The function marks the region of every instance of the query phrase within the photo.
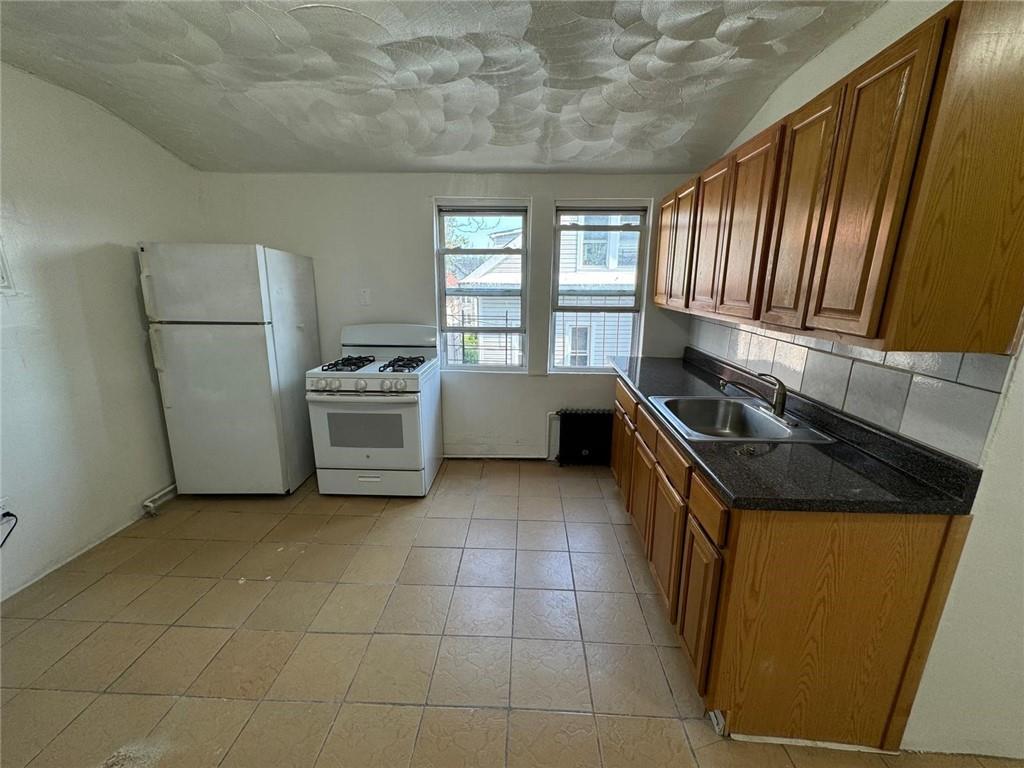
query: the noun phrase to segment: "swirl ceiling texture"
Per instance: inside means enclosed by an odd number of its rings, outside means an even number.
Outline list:
[[[873,11],[879,2],[753,2],[749,0],[569,2],[551,0],[376,2],[349,1],[135,2],[3,2],[1,59],[99,103],[196,168],[214,171],[357,171],[376,170],[658,172],[696,170],[718,157],[784,77]]]

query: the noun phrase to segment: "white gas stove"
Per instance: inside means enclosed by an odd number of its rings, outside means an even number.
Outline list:
[[[320,493],[425,496],[441,464],[440,375],[435,327],[404,324],[373,324],[346,327],[341,334],[341,357],[307,372],[305,381]]]

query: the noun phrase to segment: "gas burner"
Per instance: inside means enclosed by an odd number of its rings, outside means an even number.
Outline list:
[[[321,370],[326,371],[330,371],[351,372],[356,371],[375,361],[374,356],[346,356],[322,366]]]
[[[379,372],[388,372],[403,373],[413,371],[426,362],[425,356],[413,356],[407,357],[399,356],[392,359],[385,364],[379,367]]]

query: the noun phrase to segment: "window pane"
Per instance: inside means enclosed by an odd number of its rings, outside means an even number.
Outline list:
[[[606,368],[610,357],[632,355],[633,334],[636,317],[633,313],[569,312],[555,312],[554,325],[552,363],[553,367],[592,368]]]
[[[492,296],[449,296],[445,299],[445,327],[473,327],[518,328],[522,326],[520,297]]]
[[[558,247],[558,301],[560,305],[633,306],[636,289],[639,232],[561,230],[559,234]]]
[[[445,270],[445,285],[446,293],[468,290],[477,293],[492,291],[520,291],[522,283],[522,255],[517,253],[484,255],[474,254],[448,254],[444,256]]]
[[[445,359],[447,365],[468,366],[521,367],[523,363],[523,334],[473,333],[445,333]]]
[[[443,248],[494,249],[500,248],[523,249],[523,229],[524,217],[518,214],[506,215],[490,213],[481,213],[463,212],[461,213],[443,213],[441,217],[443,228]]]
[[[588,212],[559,212],[559,225],[592,225],[603,226],[628,225],[639,226],[641,218],[640,213]]]
[[[635,269],[638,260],[639,244],[639,232],[624,232],[619,234],[616,267],[624,270]]]

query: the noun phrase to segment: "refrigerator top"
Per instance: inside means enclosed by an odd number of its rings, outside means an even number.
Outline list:
[[[153,323],[221,323],[225,324],[268,323],[272,320],[266,251],[261,245],[219,245],[184,243],[141,243],[139,249],[140,278],[147,317]]]

